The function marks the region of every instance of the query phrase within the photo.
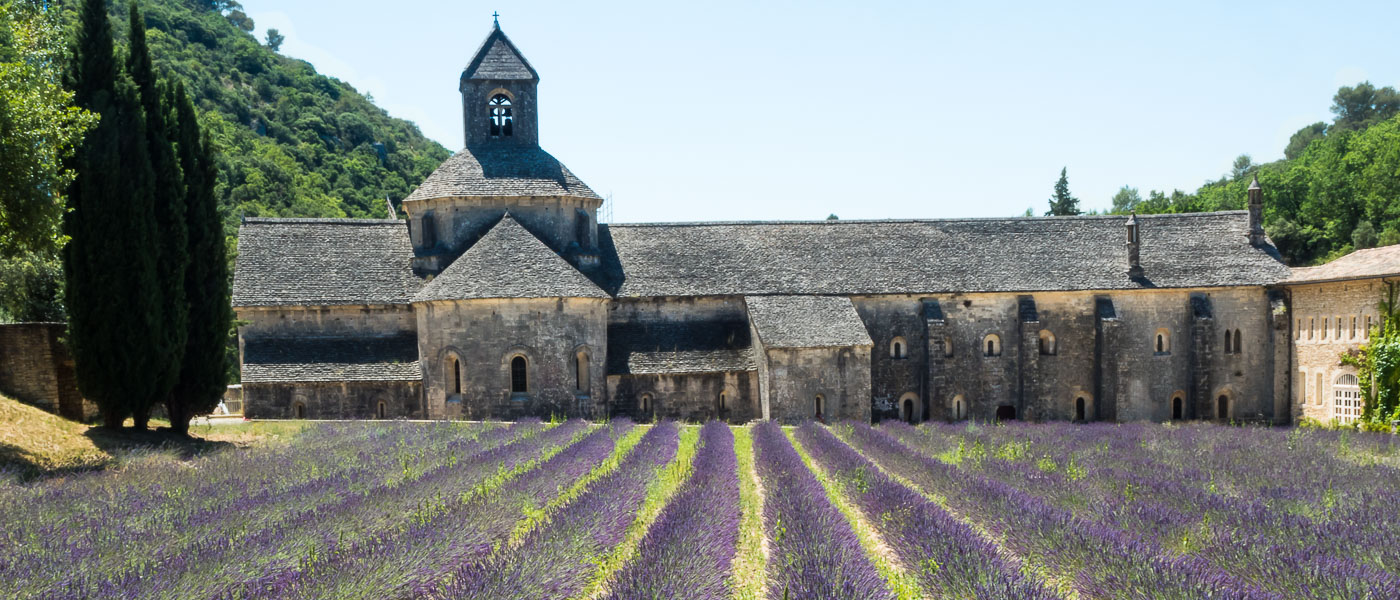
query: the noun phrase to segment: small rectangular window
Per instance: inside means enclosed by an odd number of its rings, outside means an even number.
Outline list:
[[[1313,318],[1309,318],[1308,339],[1311,340],[1314,338],[1315,328],[1315,317],[1311,317]]]
[[[1352,315],[1350,322],[1350,338],[1355,340],[1357,332],[1357,317]]]
[[[1323,391],[1323,375],[1319,372],[1316,376],[1315,403],[1320,405],[1322,403]]]
[[[1298,318],[1295,333],[1295,339],[1301,339],[1302,335],[1302,322],[1301,318]]]
[[[1371,327],[1371,316],[1367,315],[1365,318],[1365,327],[1363,330],[1363,339],[1369,339],[1369,334]]]
[[[1343,323],[1343,317],[1339,316],[1335,318],[1335,331],[1336,335],[1335,338],[1339,340],[1342,339]]]
[[[1299,404],[1306,404],[1307,396],[1306,392],[1307,388],[1306,383],[1307,379],[1305,371],[1300,370],[1298,380],[1302,384],[1298,386],[1299,390]]]

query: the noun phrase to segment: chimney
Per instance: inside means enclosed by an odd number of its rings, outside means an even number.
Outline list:
[[[1127,226],[1127,242],[1129,269],[1128,270],[1128,276],[1133,279],[1139,279],[1144,276],[1144,272],[1140,262],[1140,248],[1139,227],[1134,210],[1126,224]]]
[[[1262,201],[1262,188],[1255,174],[1251,184],[1248,189],[1249,237],[1251,245],[1261,245],[1265,243],[1265,234],[1262,223],[1263,206]]]

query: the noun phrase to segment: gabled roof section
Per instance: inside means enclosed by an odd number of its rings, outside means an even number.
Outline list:
[[[1385,277],[1400,277],[1400,244],[1359,250],[1320,266],[1294,268],[1290,277],[1282,283],[1289,284],[1297,284]]]
[[[447,159],[407,197],[405,201],[460,197],[577,197],[595,199],[602,199],[554,157],[537,146],[488,145],[461,150]]]
[[[605,293],[508,214],[475,244],[413,297],[413,302],[499,298],[608,298]]]
[[[750,320],[753,324],[762,345],[766,348],[822,348],[872,345],[872,341],[851,300],[840,296],[750,296],[745,298]]]
[[[605,288],[619,297],[734,295],[828,295],[931,294],[964,292],[1019,292],[1274,285],[1290,275],[1272,244],[1251,245],[1247,211],[1139,216],[1143,279],[1129,278],[1124,235],[1127,216],[1098,216],[992,219],[632,224],[599,226]]]
[[[496,25],[477,51],[463,72],[462,79],[487,80],[539,80],[538,74],[501,29]]]
[[[342,219],[291,219],[247,218],[240,227],[232,301],[235,307],[271,306],[306,306],[407,304],[423,282],[411,272],[412,249],[406,223],[396,220]]]
[[[363,381],[417,381],[423,379],[418,357],[418,342],[416,334],[410,332],[390,337],[339,338],[251,338],[245,341],[242,379],[244,383],[328,382]]]
[[[689,321],[629,321],[609,324],[607,331],[607,374],[612,375],[640,375],[735,372],[756,370],[748,323],[739,318]]]

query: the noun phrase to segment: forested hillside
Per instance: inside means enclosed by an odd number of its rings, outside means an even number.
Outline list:
[[[183,79],[199,111],[202,125],[210,133],[219,154],[217,194],[232,235],[239,216],[386,217],[386,197],[396,204],[450,154],[444,147],[424,137],[413,123],[391,117],[347,83],[317,73],[310,63],[279,55],[274,48],[280,41],[274,31],[260,42],[254,35],[255,25],[236,2],[228,0],[140,0],[155,68]],[[110,5],[113,29],[122,44],[128,31],[125,1]],[[68,0],[64,8],[72,14],[74,1]]]
[[[1297,266],[1322,263],[1356,249],[1400,243],[1400,94],[1390,87],[1376,88],[1369,83],[1341,88],[1333,99],[1334,122],[1310,124],[1293,135],[1282,160],[1261,165],[1253,164],[1248,156],[1239,156],[1231,173],[1204,185],[1192,194],[1177,190],[1170,194],[1154,191],[1142,199],[1135,189],[1126,187],[1114,197],[1113,212],[1166,213],[1245,209],[1247,187],[1256,174],[1264,190],[1266,230],[1290,265]]]

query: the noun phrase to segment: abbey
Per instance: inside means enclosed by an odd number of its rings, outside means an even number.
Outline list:
[[[247,416],[269,418],[508,418],[563,416],[795,421],[809,419],[909,420],[1001,419],[1107,421],[1195,419],[1278,422],[1289,420],[1290,320],[1282,282],[1291,274],[1262,230],[1262,189],[1251,187],[1248,211],[1180,215],[931,220],[599,224],[600,196],[538,145],[538,73],[497,26],[468,64],[460,79],[466,144],[402,202],[407,220],[246,219],[241,228],[234,289]]]

